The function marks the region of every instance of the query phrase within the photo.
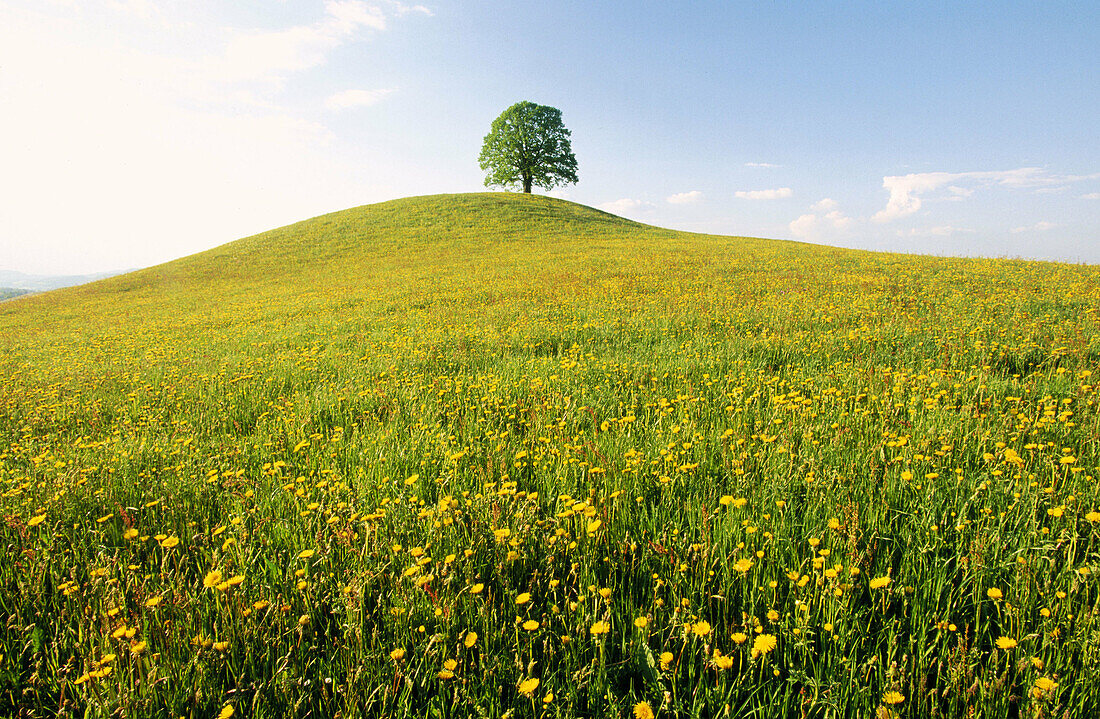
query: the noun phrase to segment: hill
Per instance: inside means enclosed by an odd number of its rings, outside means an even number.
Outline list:
[[[489,193],[411,198],[332,213],[149,269],[0,305],[0,541],[0,597],[9,631],[0,636],[0,710],[41,714],[213,716],[229,707],[242,716],[647,716],[758,716],[869,717],[1086,715],[1100,698],[1095,646],[1100,570],[1098,416],[1100,268],[1046,263],[885,255],[797,243],[670,232],[548,197]]]

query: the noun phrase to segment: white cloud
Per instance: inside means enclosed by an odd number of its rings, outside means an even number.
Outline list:
[[[1041,232],[1049,230],[1056,227],[1058,225],[1047,221],[1039,221],[1033,225],[1014,227],[1009,231],[1013,234],[1017,234],[1031,232]]]
[[[781,167],[781,165],[764,162],[748,162],[743,164],[745,167],[762,168],[777,168]]]
[[[922,197],[947,187],[951,199],[961,199],[973,195],[974,187],[997,185],[1012,188],[1046,188],[1094,178],[1100,175],[1053,175],[1041,168],[1026,167],[1003,171],[988,171],[953,173],[942,172],[916,173],[900,176],[887,176],[883,178],[883,186],[890,194],[886,207],[871,217],[872,221],[883,223],[916,213],[922,206]]]
[[[792,197],[793,191],[788,186],[783,188],[748,191],[737,191],[734,193],[736,198],[755,200],[772,200]]]
[[[1100,200],[1100,192],[1092,192],[1094,193],[1089,193],[1081,195],[1079,199],[1096,200]]]
[[[597,208],[610,213],[622,216],[633,215],[649,210],[653,209],[653,204],[646,201],[628,198],[624,198],[604,203],[597,205]]]
[[[853,224],[853,220],[838,209],[835,201],[828,197],[812,205],[810,213],[803,214],[789,224],[788,229],[793,236],[810,241],[833,240],[846,235]]]
[[[359,89],[349,89],[332,95],[325,100],[325,107],[330,110],[341,110],[350,108],[374,105],[392,93],[392,89],[365,90]]]
[[[898,237],[949,237],[956,234],[974,234],[976,230],[965,228],[959,228],[947,225],[924,228],[911,228],[906,231],[902,230],[898,230]]]
[[[666,202],[673,204],[694,204],[700,202],[703,198],[703,193],[700,191],[695,190],[686,192],[674,194],[666,198]]]

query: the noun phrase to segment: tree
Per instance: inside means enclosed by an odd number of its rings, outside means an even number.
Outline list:
[[[558,185],[576,184],[577,180],[577,165],[569,139],[571,132],[562,124],[561,111],[555,108],[524,101],[512,105],[493,121],[490,132],[485,138],[479,161],[480,167],[488,173],[485,180],[485,186],[497,185],[507,188],[521,185],[524,193],[530,193],[534,184],[549,190]]]

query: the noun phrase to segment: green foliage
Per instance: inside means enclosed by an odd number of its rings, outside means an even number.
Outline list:
[[[1100,267],[878,254],[795,243],[671,232],[543,196],[488,193],[404,199],[325,215],[140,272],[0,305],[0,716],[215,717],[228,704],[236,717],[622,717],[645,700],[659,717],[1091,717],[1100,698],[1100,326]]]
[[[526,193],[530,193],[533,185],[548,189],[577,182],[577,164],[569,139],[571,132],[563,125],[560,109],[524,101],[512,105],[493,121],[490,132],[485,138],[479,160],[481,169],[487,171],[485,186],[520,187]]]

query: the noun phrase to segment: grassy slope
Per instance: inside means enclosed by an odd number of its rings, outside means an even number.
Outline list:
[[[545,706],[564,715],[623,712],[644,698],[668,714],[715,713],[727,703],[767,715],[871,715],[889,690],[908,697],[891,711],[912,716],[976,706],[1005,717],[1029,701],[1034,709],[1081,708],[1096,700],[1095,581],[1077,571],[1096,564],[1096,536],[1086,515],[1097,504],[1096,333],[1100,270],[1083,266],[884,255],[778,241],[695,235],[649,227],[559,200],[504,193],[411,198],[326,215],[147,270],[0,305],[0,460],[6,545],[23,549],[35,564],[0,560],[3,608],[29,636],[4,641],[0,701],[53,710],[209,712],[229,701],[258,717],[291,711],[282,696],[290,687],[320,713],[536,710],[514,687],[528,675],[558,696]],[[71,684],[117,643],[106,635],[121,618],[139,627],[158,654],[119,662],[116,678]],[[402,576],[409,546],[428,546],[436,561],[429,593]],[[780,643],[771,654],[755,659],[729,635],[758,627]],[[541,622],[538,642],[513,634],[517,593],[535,596],[520,612]],[[247,582],[217,599],[200,581],[214,566]],[[835,578],[813,564],[809,537],[819,538],[843,567]],[[122,535],[128,525],[188,540],[176,550]],[[319,551],[307,588],[292,573],[302,548]],[[448,656],[461,659],[462,690],[435,676]],[[1021,641],[1015,660],[998,659],[993,641],[1004,634]],[[234,637],[228,651],[191,646],[195,634]],[[388,652],[400,645],[413,653],[398,683]],[[152,667],[177,678],[155,688],[133,682]],[[1040,677],[1058,678],[1062,693],[1028,697]],[[586,629],[602,618],[612,623],[606,645],[592,642]],[[735,670],[715,671],[713,649],[739,657]],[[482,636],[475,656],[459,644],[470,627]],[[662,672],[650,657],[672,650],[676,665]],[[256,599],[273,602],[267,613],[240,616]],[[711,635],[682,634],[704,618],[714,625]],[[871,576],[891,576],[887,591],[867,589]],[[989,587],[1002,587],[1011,605],[987,598]],[[510,546],[492,533],[505,526],[520,543]],[[612,588],[611,601],[594,596],[588,585]],[[744,508],[718,502],[723,495],[748,499]],[[631,624],[637,615],[652,621],[641,634]],[[166,597],[163,609],[144,607],[153,596]],[[469,585],[489,587],[475,603]],[[319,688],[332,675],[340,691]]]

